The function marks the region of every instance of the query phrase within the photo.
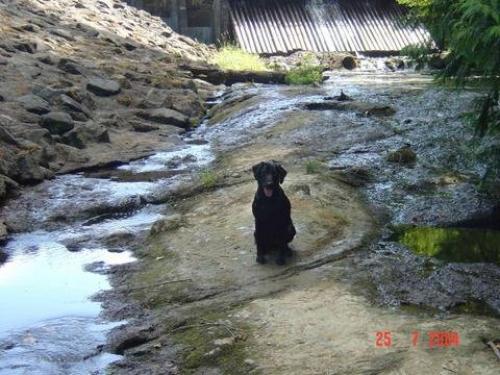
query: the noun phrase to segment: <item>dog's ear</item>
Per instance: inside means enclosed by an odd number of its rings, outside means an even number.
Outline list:
[[[263,164],[263,162],[260,162],[252,167],[252,169],[254,176],[255,179],[258,180],[260,176],[260,172]]]
[[[287,174],[287,172],[279,163],[275,162],[276,164],[276,168],[278,173],[280,184],[282,184],[283,183],[285,178]]]

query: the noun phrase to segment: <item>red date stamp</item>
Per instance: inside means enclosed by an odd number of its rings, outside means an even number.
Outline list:
[[[409,339],[413,347],[418,346],[420,342],[427,342],[428,347],[431,348],[458,347],[460,344],[460,336],[458,332],[452,331],[431,331],[427,332],[426,339],[422,340],[420,331],[412,331]],[[375,334],[375,346],[379,348],[390,348],[393,344],[393,336],[391,331],[377,331]]]

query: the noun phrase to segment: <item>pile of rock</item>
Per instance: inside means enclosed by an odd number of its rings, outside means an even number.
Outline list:
[[[219,89],[208,82],[198,79],[190,72],[178,67],[183,64],[206,60],[210,49],[174,32],[159,18],[115,0],[53,0],[39,1],[21,0],[15,2],[0,0],[0,22],[2,26],[2,37],[0,41],[0,201],[23,184],[31,184],[52,177],[54,173],[115,162],[123,162],[139,156],[166,142],[175,142],[178,134],[198,122],[205,112],[204,100]]]

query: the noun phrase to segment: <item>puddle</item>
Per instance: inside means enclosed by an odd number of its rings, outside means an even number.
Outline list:
[[[464,228],[445,228],[423,227],[415,227],[403,231],[395,235],[395,240],[405,245],[415,253],[421,255],[433,257],[448,262],[469,263],[484,262],[500,264],[500,231],[486,229]]]

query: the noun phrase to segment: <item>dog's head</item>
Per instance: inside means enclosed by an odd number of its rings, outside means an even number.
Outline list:
[[[257,181],[259,186],[263,191],[265,196],[269,198],[272,197],[274,192],[284,180],[287,172],[277,161],[272,160],[268,161],[262,162],[253,166],[252,168],[254,176]]]

